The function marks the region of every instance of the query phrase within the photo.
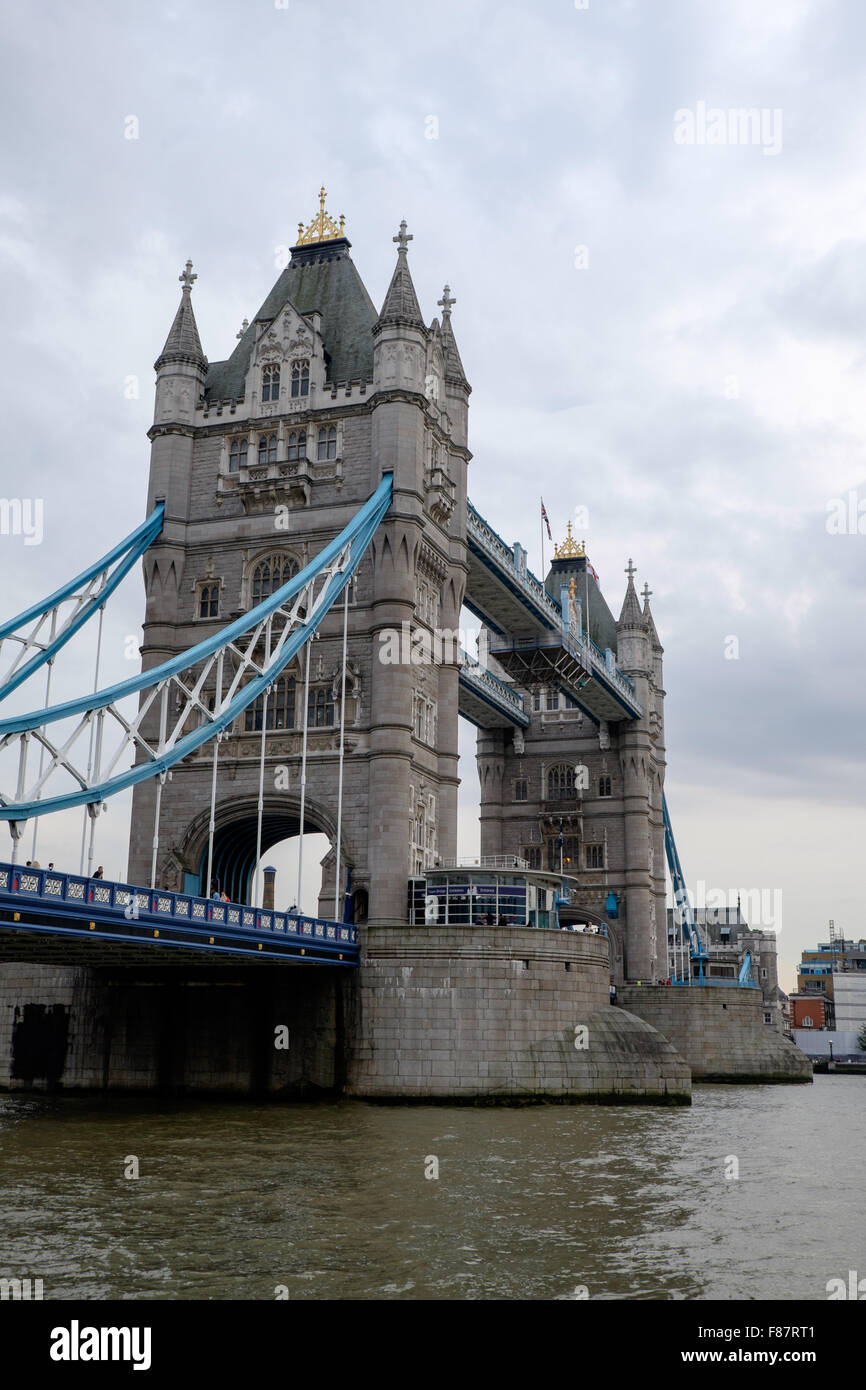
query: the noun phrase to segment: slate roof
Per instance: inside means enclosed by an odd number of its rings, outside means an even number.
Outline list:
[[[643,615],[647,623],[649,634],[653,648],[659,651],[663,650],[650,608],[648,597],[644,605]]]
[[[333,382],[363,379],[371,382],[373,375],[373,350],[372,329],[377,319],[376,309],[348,253],[350,244],[346,238],[293,248],[291,262],[281,274],[229,359],[211,365],[205,385],[205,396],[210,400],[238,399],[243,396],[245,379],[262,320],[273,321],[288,302],[303,316],[317,310],[322,314],[321,328],[326,356],[326,380]]]
[[[158,362],[164,359],[178,356],[196,359],[206,364],[194,314],[189,289],[185,287],[182,293],[181,302],[179,306]]]
[[[455,380],[468,387],[468,383],[452,329],[450,313],[443,313],[441,333],[445,360],[445,370],[446,378]]]
[[[409,269],[405,247],[399,247],[396,266],[378,320],[378,327],[389,325],[409,326],[426,330]]]
[[[558,605],[560,598],[560,591],[563,586],[567,587],[571,576],[575,578],[576,598],[580,600],[585,611],[587,594],[589,603],[589,622],[590,636],[603,650],[609,647],[616,651],[617,641],[617,630],[616,621],[591,570],[587,571],[586,557],[569,557],[562,559],[555,559],[551,562],[545,585],[546,591]]]
[[[636,627],[641,628],[645,627],[645,622],[631,574],[629,576],[627,588],[619,620],[619,626]]]

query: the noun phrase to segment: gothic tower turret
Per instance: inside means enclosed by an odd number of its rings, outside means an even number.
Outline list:
[[[653,894],[656,853],[650,818],[651,786],[654,776],[652,763],[650,729],[652,660],[651,639],[634,585],[634,566],[629,559],[627,589],[617,626],[619,666],[634,683],[636,696],[643,709],[641,717],[622,726],[620,741],[620,765],[623,784],[625,859],[626,933],[629,978],[653,981],[658,977],[659,950],[662,922],[658,921],[658,908]]]
[[[146,608],[145,627],[149,666],[164,658],[171,652],[171,637],[160,638],[158,628],[173,618],[186,561],[186,525],[188,519],[193,460],[195,413],[204,389],[208,363],[203,352],[191,300],[191,290],[197,275],[192,272],[192,262],[188,260],[179,278],[182,285],[181,300],[161,354],[153,365],[156,372],[154,423],[149,432],[151,451],[148,497],[148,513],[161,498],[165,503],[163,531],[145,558]]]

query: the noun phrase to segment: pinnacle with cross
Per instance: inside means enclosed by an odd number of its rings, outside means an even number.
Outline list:
[[[451,297],[450,286],[446,284],[443,291],[443,296],[437,303],[443,310],[443,315],[450,314],[451,309],[457,301]]]
[[[186,263],[185,268],[181,275],[178,277],[183,286],[184,293],[191,291],[193,283],[197,278],[197,274],[192,273],[192,261],[188,259]]]
[[[642,592],[642,596],[645,604],[648,603],[650,597],[653,591],[649,590],[648,583],[645,582]]]
[[[633,577],[636,572],[636,567],[634,567],[632,559],[630,557],[626,568],[624,572],[626,573],[630,583],[633,579]]]
[[[407,224],[404,218],[400,225],[399,233],[391,239],[398,245],[398,254],[405,254],[408,247],[408,242],[414,239],[412,234],[407,234]]]

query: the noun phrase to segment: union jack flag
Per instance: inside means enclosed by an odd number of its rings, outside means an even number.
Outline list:
[[[552,541],[552,533],[547,512],[542,497],[541,502],[541,516],[547,530],[548,538]]]

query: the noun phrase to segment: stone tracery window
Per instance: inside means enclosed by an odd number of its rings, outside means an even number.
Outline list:
[[[260,435],[258,442],[258,465],[263,466],[269,464],[275,463],[277,458],[277,434]]]
[[[318,461],[335,459],[337,455],[337,428],[333,426],[321,426],[318,432],[317,453]]]
[[[296,685],[295,677],[283,675],[274,682],[268,697],[266,728],[270,730],[294,729],[295,725]],[[260,695],[244,712],[244,732],[262,731],[264,696]]]
[[[258,559],[252,572],[251,583],[251,605],[255,606],[273,594],[298,572],[298,563],[293,557],[283,552],[277,552]]]
[[[218,616],[219,608],[220,584],[216,582],[201,585],[199,591],[198,618],[210,618]]]
[[[279,399],[280,376],[280,364],[266,364],[262,370],[262,402],[275,402]]]
[[[308,727],[329,727],[334,725],[336,709],[332,687],[320,686],[309,690],[308,703]]]
[[[291,394],[293,398],[309,396],[309,359],[297,359],[291,363]]]
[[[570,800],[575,798],[575,786],[574,767],[569,764],[559,764],[549,769],[547,775],[547,799],[559,801],[564,800]]]
[[[299,431],[292,431],[289,436],[287,457],[289,461],[296,461],[306,459],[306,431],[303,429]]]
[[[229,452],[229,472],[238,472],[240,467],[245,467],[247,463],[248,449],[248,439],[245,437],[241,438],[236,438],[231,440]]]

